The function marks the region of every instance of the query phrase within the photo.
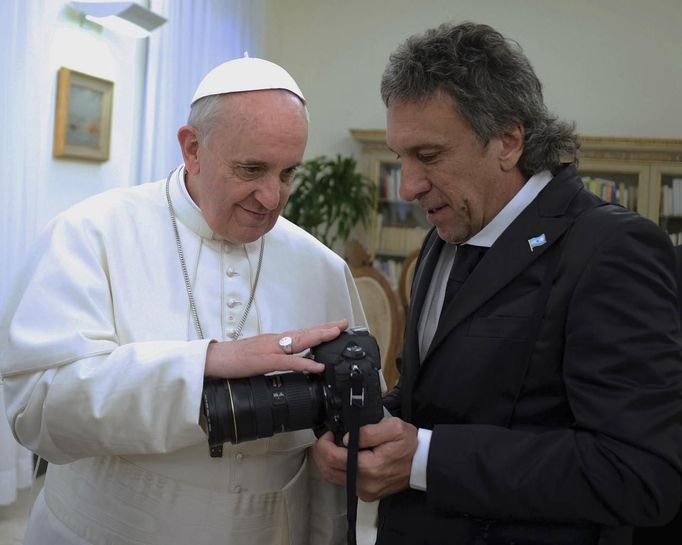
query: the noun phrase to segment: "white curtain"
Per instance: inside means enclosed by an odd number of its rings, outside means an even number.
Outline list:
[[[194,90],[202,78],[210,69],[227,60],[242,56],[247,50],[250,56],[259,56],[261,30],[263,26],[264,0],[194,0],[190,2],[179,0],[152,0],[151,9],[167,18],[167,22],[151,35],[149,43],[146,82],[142,153],[138,184],[165,177],[170,170],[182,162],[176,135],[179,127],[185,124]]]
[[[0,3],[0,20],[3,24],[3,31],[0,35],[0,107],[0,160],[3,170],[0,180],[0,317],[4,314],[11,292],[11,285],[26,251],[36,233],[38,206],[45,181],[46,155],[44,149],[51,141],[49,122],[53,105],[52,89],[46,47],[54,30],[57,15],[64,2],[54,0],[6,0]],[[17,498],[17,489],[31,486],[32,462],[30,453],[15,442],[7,422],[0,386],[0,506],[12,503]]]

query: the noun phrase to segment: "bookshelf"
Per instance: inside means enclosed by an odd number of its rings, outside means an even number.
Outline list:
[[[358,163],[365,173],[375,182],[377,190],[377,205],[371,228],[360,237],[360,241],[370,258],[372,265],[385,273],[392,288],[398,292],[404,259],[421,246],[423,240],[430,227],[426,220],[423,212],[417,203],[404,201],[397,195],[400,182],[400,162],[388,149],[385,144],[385,132],[381,130],[369,130],[351,129],[351,134],[362,145],[362,156]]]
[[[670,165],[653,164],[651,168],[651,177],[658,182],[652,185],[652,195],[651,200],[658,205],[659,215],[659,224],[669,233],[674,244],[682,244],[682,164]]]
[[[682,243],[682,181],[674,182],[682,178],[682,140],[674,139],[581,136],[579,171],[586,178],[600,178],[612,181],[619,187],[628,189],[629,207],[657,223],[669,233],[674,243]]]
[[[623,137],[600,137],[581,135],[578,167],[587,188],[607,200],[620,203],[657,223],[668,232],[674,244],[682,244],[682,139],[637,138]],[[385,145],[385,130],[361,129],[350,129],[352,136],[361,145],[362,157],[360,163],[365,173],[376,182],[378,194],[377,213],[372,227],[361,242],[377,267],[385,271],[393,283],[398,281],[404,257],[420,246],[428,226],[420,209],[416,205],[399,201],[396,188],[400,178],[400,163]],[[401,238],[400,242],[394,242],[394,237]],[[409,213],[407,206],[414,207]]]
[[[378,182],[378,192],[376,225],[377,237],[375,249],[375,253],[404,257],[410,253],[415,247],[419,247],[429,227],[418,204],[414,202],[408,202],[401,199],[398,194],[398,188],[400,184],[400,164],[396,162],[387,162],[381,161],[376,165],[379,169]]]

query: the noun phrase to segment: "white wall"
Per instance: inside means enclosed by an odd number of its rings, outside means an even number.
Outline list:
[[[444,22],[469,20],[489,24],[520,43],[544,85],[546,102],[551,110],[564,119],[576,121],[581,134],[608,136],[682,137],[682,0],[422,0],[270,0],[265,51],[269,58],[287,68],[297,80],[309,102],[311,129],[306,157],[322,154],[353,153],[359,151],[349,133],[348,128],[385,128],[384,109],[379,96],[379,80],[391,51],[408,36]]]
[[[487,22],[521,43],[544,84],[547,103],[559,116],[576,121],[582,134],[667,137],[682,138],[682,0],[571,0],[485,0],[268,0],[262,55],[284,65],[297,79],[309,101],[311,128],[307,158],[322,154],[355,153],[359,150],[348,132],[349,128],[384,128],[384,109],[379,97],[379,79],[391,51],[409,35],[448,20]],[[90,195],[112,187],[134,183],[138,165],[139,107],[142,90],[144,42],[109,32],[95,33],[81,28],[69,13],[67,0],[43,0],[60,10],[55,34],[47,37],[43,54],[50,56],[44,97],[50,114],[41,121],[49,137],[31,145],[46,168],[38,195],[38,228],[60,210]],[[115,81],[110,160],[104,163],[52,158],[52,133],[57,70],[61,65]]]
[[[36,151],[44,160],[45,167],[44,178],[38,198],[38,224],[39,228],[54,215],[89,196],[113,187],[129,185],[134,181],[138,162],[139,112],[143,80],[144,54],[144,41],[104,30],[100,33],[81,27],[78,20],[66,1],[59,1],[62,5],[54,34],[45,46],[50,58],[48,66],[50,86],[45,89],[45,99],[50,102],[50,117],[44,121],[48,126],[49,139],[39,144]],[[110,158],[105,163],[52,157],[52,135],[56,94],[57,71],[62,66],[112,81],[114,85],[110,148]]]

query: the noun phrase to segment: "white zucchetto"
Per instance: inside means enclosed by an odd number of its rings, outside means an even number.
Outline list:
[[[269,61],[258,58],[244,57],[228,61],[212,69],[201,81],[192,99],[192,105],[198,100],[207,96],[231,93],[272,89],[282,89],[287,90],[295,94],[305,103],[305,99],[300,89],[288,72],[278,65]]]

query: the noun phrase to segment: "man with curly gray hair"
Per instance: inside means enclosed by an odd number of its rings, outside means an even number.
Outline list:
[[[655,223],[587,192],[576,170],[577,138],[573,127],[547,112],[541,85],[521,47],[485,24],[446,24],[408,39],[391,55],[380,86],[387,113],[387,145],[401,158],[401,198],[417,201],[434,227],[425,239],[415,271],[398,384],[383,401],[392,416],[361,430],[358,466],[358,493],[365,501],[381,498],[377,544],[629,544],[633,526],[663,524],[676,513],[682,492],[682,403],[682,354],[673,249],[667,236]],[[325,478],[343,484],[346,452],[325,435],[314,449]]]

